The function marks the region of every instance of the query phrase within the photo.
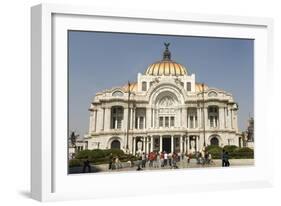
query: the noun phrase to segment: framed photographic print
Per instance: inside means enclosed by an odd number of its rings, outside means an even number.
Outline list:
[[[272,20],[265,18],[218,16],[177,13],[167,13],[155,12],[100,9],[47,4],[32,7],[32,46],[32,170],[31,192],[33,198],[42,201],[69,199],[91,198],[158,193],[165,193],[161,188],[169,188],[168,193],[236,188],[271,186],[272,174],[273,137],[269,127],[268,108],[273,104],[270,100],[272,71]],[[268,94],[268,98],[264,98],[264,93]]]

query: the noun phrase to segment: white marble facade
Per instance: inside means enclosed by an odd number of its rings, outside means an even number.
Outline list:
[[[144,74],[138,73],[136,82],[119,87],[113,88],[97,93],[92,102],[89,110],[90,112],[89,131],[85,138],[87,149],[102,149],[119,148],[129,153],[157,151],[176,152],[182,152],[186,153],[198,151],[201,151],[204,146],[211,145],[234,145],[241,146],[242,142],[241,135],[238,129],[238,120],[237,113],[238,107],[233,98],[232,94],[220,89],[213,88],[195,81],[195,74],[189,74],[187,69],[182,65],[173,61],[167,44],[165,44],[166,48],[163,54],[163,59],[150,65],[146,70]]]

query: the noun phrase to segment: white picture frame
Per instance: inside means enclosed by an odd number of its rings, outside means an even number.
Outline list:
[[[167,192],[171,193],[227,189],[251,187],[267,187],[273,185],[273,145],[274,139],[273,134],[270,130],[268,110],[273,104],[271,100],[271,91],[266,89],[272,87],[273,69],[272,63],[273,27],[273,20],[266,18],[225,16],[215,15],[204,15],[172,12],[168,15],[166,13],[147,11],[117,10],[106,8],[97,8],[50,4],[43,4],[32,7],[31,12],[31,45],[32,53],[31,68],[32,78],[31,121],[32,125],[31,134],[32,145],[31,158],[31,197],[40,201],[92,198],[161,193]],[[66,75],[67,55],[66,51],[67,45],[66,33],[67,29],[106,31],[186,35],[243,38],[255,38],[254,61],[254,71],[255,83],[254,87],[255,109],[255,166],[251,167],[196,169],[171,171],[151,171],[140,174],[135,172],[70,175],[67,174],[67,133],[65,129],[68,112],[64,109],[67,98],[67,80]],[[166,28],[171,27],[177,28],[172,32]],[[173,181],[162,181],[172,176]],[[149,181],[154,181],[154,185],[147,185]],[[267,98],[262,98],[264,93],[268,94]],[[260,141],[266,136],[267,141]],[[163,191],[163,187],[170,188]],[[64,135],[66,138],[57,138]]]

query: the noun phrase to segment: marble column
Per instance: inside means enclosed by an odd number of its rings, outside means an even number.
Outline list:
[[[93,125],[93,131],[96,131],[97,123],[97,110],[92,111],[94,112]]]
[[[133,153],[135,156],[136,150],[136,137],[132,137],[133,139]]]
[[[224,113],[224,128],[227,128],[227,121],[226,117],[227,119],[226,112],[227,108],[225,106],[224,108],[223,111],[224,109],[223,115]]]
[[[144,127],[148,129],[151,128],[151,108],[146,108],[146,119],[145,117],[146,121],[145,120],[146,123],[146,127]]]
[[[97,129],[97,117],[98,113],[97,110],[94,110],[95,115],[94,118],[94,131],[98,130]]]
[[[122,124],[122,128],[121,126],[122,130],[123,130],[127,131],[128,123],[128,119],[129,109],[128,108],[124,108],[123,119]]]
[[[136,122],[135,117],[135,108],[132,108],[132,130],[134,128],[135,130],[135,120]]]
[[[238,124],[237,115],[237,111],[235,110],[233,110],[233,129],[235,129],[238,133]]]
[[[234,110],[230,109],[230,115],[231,125],[231,129],[233,129],[234,128],[233,123],[233,111]]]
[[[147,150],[146,144],[147,146],[147,137],[144,137],[143,148],[143,149],[146,155],[147,151],[146,148]]]
[[[200,108],[197,108],[197,128],[201,128],[201,123],[200,112]]]
[[[152,135],[151,138],[151,148],[150,146],[151,150],[149,151],[153,152],[154,148],[154,139]]]
[[[151,128],[154,128],[154,109],[152,107],[151,112]]]
[[[205,128],[208,129],[209,128],[208,117],[208,112],[207,108],[204,108],[204,112],[203,110],[205,116],[204,123],[205,124]]]
[[[111,108],[110,107],[106,107],[104,113],[104,130],[107,131],[110,129],[110,122],[111,116],[110,118],[111,114]]]
[[[183,108],[183,128],[187,128],[187,108]]]
[[[218,117],[219,125],[219,129],[223,129],[224,127],[224,117],[223,110],[224,108],[223,107],[219,107],[219,119]]]
[[[149,148],[150,140],[149,142],[150,138],[151,137],[147,137],[146,148],[146,153],[149,153]]]
[[[103,109],[102,112],[103,110],[102,115],[103,118],[102,119],[102,130],[104,130],[105,124],[105,108],[101,108]]]
[[[161,134],[160,139],[160,146],[159,151],[162,152],[162,150],[163,138]]]
[[[182,118],[183,110],[184,109],[180,108],[180,123],[179,127],[183,127],[183,119]]]
[[[183,153],[183,138],[184,137],[180,136],[180,153]]]
[[[154,112],[154,124],[155,122],[154,127],[159,128],[159,122],[157,118],[158,118],[157,111],[157,109],[155,109]]]
[[[189,145],[189,136],[186,136],[186,152],[189,153],[189,148],[190,150]]]
[[[90,115],[89,128],[89,134],[91,134],[93,130],[94,118],[95,114],[94,116],[95,112],[96,111],[91,111]]]
[[[133,108],[130,108],[130,129],[133,129]]]
[[[171,136],[171,151],[173,154],[174,150],[174,136]]]
[[[194,137],[196,138],[196,151],[199,151],[199,136]]]

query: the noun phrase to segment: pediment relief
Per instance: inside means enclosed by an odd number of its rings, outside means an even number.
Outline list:
[[[158,105],[162,107],[171,107],[175,105],[175,101],[172,97],[168,96],[163,97],[161,100],[160,100]]]

